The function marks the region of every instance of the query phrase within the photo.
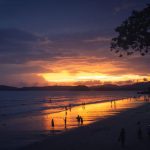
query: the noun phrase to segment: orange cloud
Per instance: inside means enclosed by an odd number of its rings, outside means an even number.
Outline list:
[[[141,75],[136,72],[131,68],[127,67],[128,64],[123,62],[121,63],[117,61],[109,61],[105,58],[100,58],[94,57],[88,58],[90,57],[68,58],[70,57],[67,58],[62,60],[62,59],[59,60],[52,65],[53,64],[46,64],[46,68],[49,68],[53,71],[37,74],[51,84],[69,84],[74,85],[78,83],[89,85],[98,85],[101,83],[107,82],[120,83],[118,82],[126,83],[129,81],[133,81],[133,82],[138,80],[140,81],[144,79],[142,78],[146,78],[149,79],[149,76],[145,75]]]

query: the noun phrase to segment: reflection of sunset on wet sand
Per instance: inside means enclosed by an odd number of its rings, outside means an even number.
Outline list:
[[[67,120],[67,129],[80,126],[82,126],[78,124],[76,117],[79,115],[84,118],[82,119],[84,120],[83,125],[87,125],[100,119],[103,119],[125,110],[129,108],[133,108],[141,105],[142,103],[143,105],[143,98],[138,98],[138,101],[136,101],[136,99],[131,98],[133,99],[127,99],[112,101],[102,103],[90,104],[84,106],[84,105],[79,106],[71,108],[70,110],[69,108],[67,109],[69,110],[56,113],[43,116],[42,118],[45,130],[63,130],[65,129],[65,125],[64,120],[66,116]],[[55,127],[53,129],[51,126],[51,119],[53,118],[55,123]]]

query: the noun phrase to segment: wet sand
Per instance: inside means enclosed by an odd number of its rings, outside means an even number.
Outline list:
[[[100,120],[84,126],[80,126],[79,128],[69,130],[61,134],[55,134],[50,136],[44,140],[19,149],[20,150],[74,150],[107,150],[118,150],[122,149],[133,150],[149,150],[150,148],[150,139],[147,134],[147,125],[150,124],[150,103],[148,102],[147,102],[134,108],[130,109],[125,109],[125,110],[120,112],[119,111],[117,115],[112,115],[108,117],[101,119]],[[123,148],[121,147],[121,143],[118,142],[118,139],[120,131],[122,127],[124,127],[126,132],[126,136],[125,147]],[[141,140],[138,139],[137,133],[139,125],[138,126],[137,122],[140,121],[143,135],[143,139]]]

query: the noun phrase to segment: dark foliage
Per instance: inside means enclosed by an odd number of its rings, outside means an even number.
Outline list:
[[[138,52],[143,56],[148,53],[150,52],[150,4],[148,4],[147,7],[140,11],[133,11],[130,17],[129,17],[119,26],[114,30],[120,35],[112,39],[111,46],[111,50],[114,51],[119,54],[120,57],[122,57],[125,52],[127,55],[131,55],[135,52]]]

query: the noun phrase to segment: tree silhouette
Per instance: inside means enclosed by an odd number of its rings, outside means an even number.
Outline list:
[[[112,39],[111,44],[111,50],[114,51],[116,52],[114,53],[119,53],[119,56],[122,57],[125,52],[127,55],[131,55],[136,52],[140,53],[143,57],[146,53],[147,55],[150,51],[150,4],[148,4],[143,10],[139,11],[133,11],[130,17],[129,17],[119,26],[114,30],[120,35]]]

